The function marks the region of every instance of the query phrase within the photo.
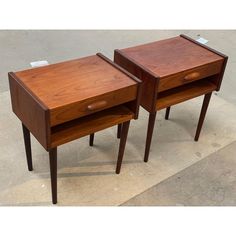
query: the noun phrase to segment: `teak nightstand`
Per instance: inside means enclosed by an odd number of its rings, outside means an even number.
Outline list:
[[[120,50],[115,50],[114,55],[114,62],[118,64],[125,69],[143,81],[141,104],[143,108],[149,112],[149,118],[144,159],[147,163],[149,154],[153,130],[155,122],[156,111],[166,108],[165,120],[169,118],[170,107],[181,102],[194,98],[201,95],[205,95],[195,136],[195,141],[199,141],[198,140],[212,92],[213,91],[219,91],[225,68],[227,61],[227,56],[208,47],[184,35],[179,35],[181,36]]]
[[[9,78],[12,106],[14,112],[22,122],[24,138],[28,167],[30,171],[33,169],[32,164],[30,134],[31,132],[42,146],[49,152],[52,195],[53,204],[57,203],[57,146],[61,145],[84,136],[90,135],[90,146],[93,146],[94,133],[104,129],[115,125],[119,125],[118,134],[120,138],[120,144],[116,169],[116,173],[119,174],[121,166],[128,132],[130,120],[138,118],[139,102],[141,95],[141,81],[123,69],[101,54],[99,52],[97,55],[36,68],[9,74]],[[122,131],[120,128],[122,123]]]

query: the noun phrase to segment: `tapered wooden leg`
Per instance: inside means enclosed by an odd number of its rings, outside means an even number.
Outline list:
[[[147,133],[146,142],[145,153],[144,158],[144,162],[147,162],[148,160],[150,149],[152,137],[154,126],[155,124],[156,112],[154,113],[150,113],[149,116],[148,128]]]
[[[31,171],[33,170],[32,159],[31,145],[30,134],[29,130],[24,125],[22,122],[23,133],[24,139],[25,148],[26,156],[27,160],[28,170]]]
[[[54,149],[49,150],[50,169],[51,180],[51,184],[52,200],[53,204],[56,204],[57,202],[57,148],[52,148]]]
[[[206,113],[210,100],[212,93],[209,93],[204,96],[203,104],[202,106],[200,115],[197,128],[194,140],[197,141],[198,141],[200,134],[201,130],[204,120]]]
[[[94,133],[92,133],[91,135],[90,133],[89,145],[92,146],[93,146],[94,138]]]
[[[125,148],[127,138],[129,127],[130,121],[128,121],[124,123],[123,122],[122,127],[120,141],[118,157],[116,169],[116,174],[119,174],[120,172],[122,162]]]
[[[168,120],[169,119],[170,107],[168,107],[166,108],[165,119]]]
[[[117,138],[119,139],[121,136],[122,124],[118,124],[117,133]]]

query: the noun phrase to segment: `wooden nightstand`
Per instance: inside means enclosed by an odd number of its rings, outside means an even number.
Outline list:
[[[109,127],[122,124],[122,130],[119,130],[120,142],[119,151],[116,169],[116,173],[119,174],[121,166],[129,127],[130,120],[138,118],[139,103],[141,96],[141,81],[121,68],[103,55],[99,53],[97,55],[50,65],[9,74],[9,78],[12,106],[14,112],[22,122],[25,145],[28,167],[29,171],[33,170],[31,152],[30,131],[43,147],[49,152],[52,194],[52,200],[54,204],[57,203],[57,146],[61,145],[84,136],[90,135],[90,146],[93,146],[94,133]]]
[[[150,113],[149,118],[145,152],[144,161],[147,162],[149,153],[156,114],[157,111],[166,108],[165,120],[169,118],[170,107],[176,104],[193,98],[201,95],[205,95],[195,136],[195,141],[198,141],[199,136],[210,99],[213,90],[219,91],[228,57],[184,35],[180,36],[147,44],[119,50],[115,50],[114,57],[114,61],[122,67],[140,79],[144,82],[142,91],[141,106]]]

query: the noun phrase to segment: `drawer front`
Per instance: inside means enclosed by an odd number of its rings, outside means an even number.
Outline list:
[[[137,84],[133,85],[125,88],[110,92],[96,97],[90,98],[80,102],[71,104],[51,110],[50,115],[50,117],[51,127],[65,122],[97,112],[102,110],[122,104],[136,99],[137,95],[137,88],[138,88]]]
[[[223,60],[210,64],[206,65],[196,68],[186,71],[170,76],[169,76],[166,78],[161,78],[159,84],[158,90],[159,92],[163,91],[176,87],[198,80],[205,78],[212,75],[220,73],[222,66]]]

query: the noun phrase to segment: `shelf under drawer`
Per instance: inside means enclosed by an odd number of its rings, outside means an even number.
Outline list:
[[[87,116],[68,122],[55,126],[51,128],[51,147],[55,147],[65,143],[79,138],[90,134],[121,123],[125,122],[134,118],[134,113],[125,106],[121,105],[105,110],[101,111],[91,115]]]
[[[206,80],[200,80],[195,82],[182,86],[172,89],[159,93],[156,105],[156,110],[160,110],[168,107],[199,96],[213,91],[216,90],[216,85]]]

